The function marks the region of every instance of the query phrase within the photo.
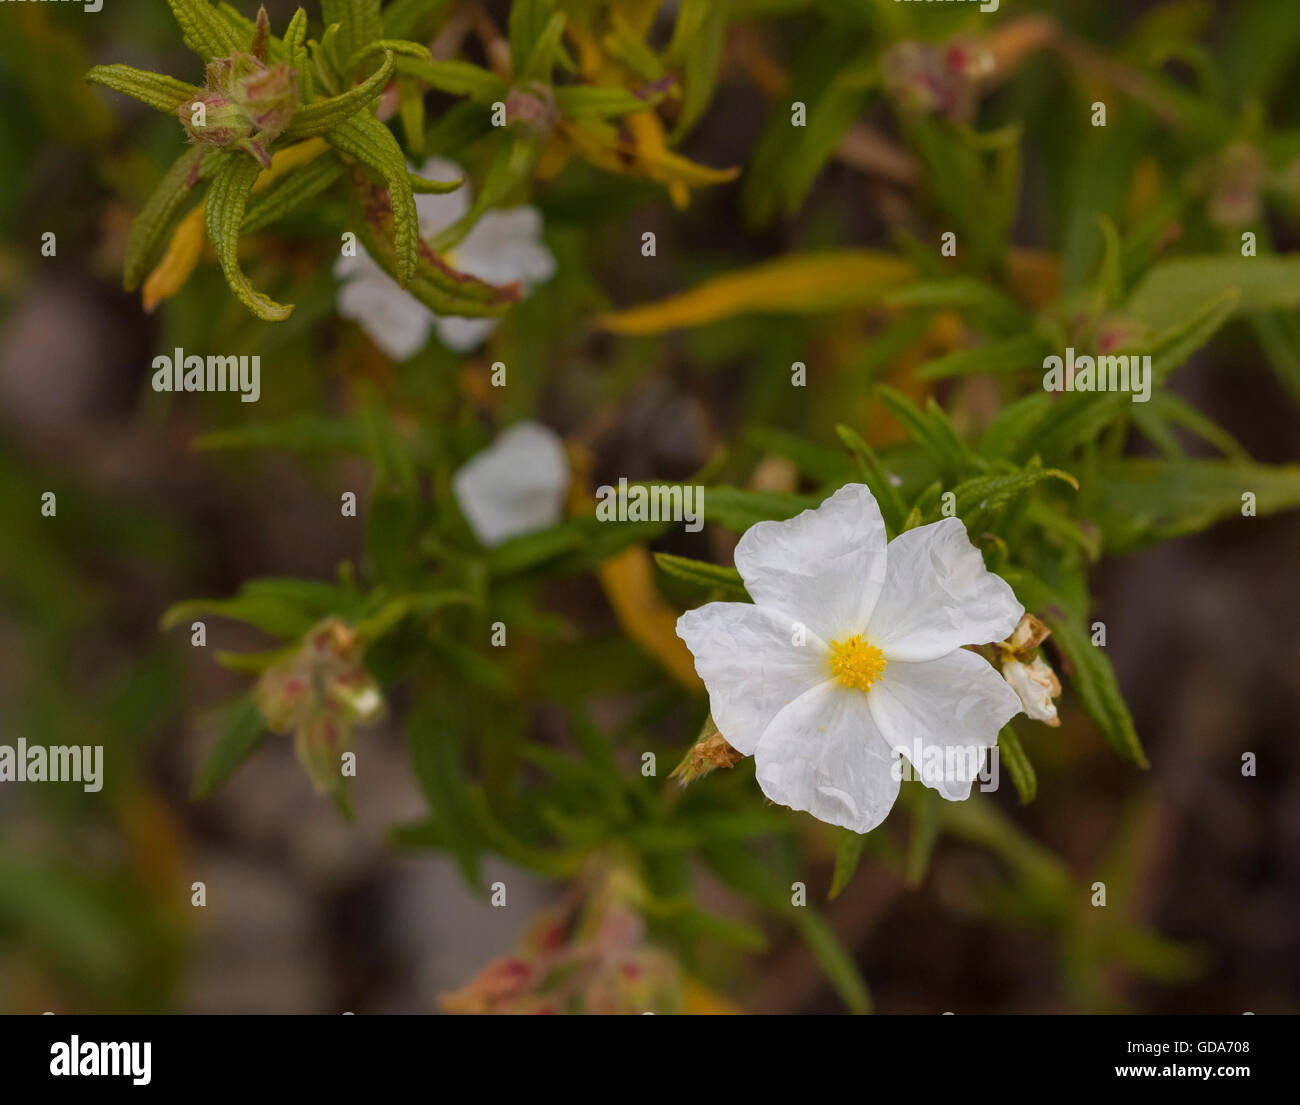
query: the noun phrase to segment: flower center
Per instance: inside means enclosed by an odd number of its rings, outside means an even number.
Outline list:
[[[860,635],[855,635],[842,642],[831,641],[831,672],[838,682],[845,686],[859,689],[865,692],[870,690],[873,682],[881,676],[886,666],[886,662],[881,650],[862,640]]]

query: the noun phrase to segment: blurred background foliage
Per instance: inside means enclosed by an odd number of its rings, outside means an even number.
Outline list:
[[[259,321],[230,293],[210,252],[151,314],[119,278],[132,219],[184,146],[177,120],[82,81],[92,64],[124,63],[201,83],[167,4],[2,5],[0,178],[0,398],[5,553],[0,580],[0,740],[105,745],[105,790],[10,785],[0,790],[0,985],[5,1009],[381,1011],[447,1008],[942,1012],[1295,1011],[1298,978],[1296,521],[1297,453],[1300,155],[1300,8],[1290,1],[1131,3],[897,4],[883,0],[435,2],[326,3],[353,48],[375,34],[430,46],[430,57],[402,56],[378,110],[415,166],[430,152],[461,163],[483,206],[536,205],[559,271],[509,310],[485,347],[467,356],[431,342],[399,364],[336,313],[333,262],[350,217],[346,184],[324,192],[239,243],[251,284],[295,310],[285,322]],[[753,521],[793,514],[853,478],[872,484],[893,532],[938,518],[945,488],[990,562],[1054,631],[1045,650],[1065,683],[1059,730],[1020,718],[1002,739],[1002,787],[956,805],[908,783],[893,817],[862,838],[763,803],[748,760],[681,787],[666,777],[704,727],[708,706],[671,623],[681,609],[736,592],[730,549]],[[333,804],[319,797],[249,697],[256,675],[326,618],[352,626],[389,711],[356,735],[359,777]],[[450,491],[451,472],[520,418],[539,418],[565,436],[574,468],[569,519],[491,550],[477,545]],[[1041,358],[1066,346],[1152,353],[1158,384],[1147,406],[1105,393],[1045,396]],[[707,484],[706,529],[594,521],[592,488],[621,478]],[[176,348],[262,356],[261,401],[151,391],[151,357]],[[490,105],[526,81],[546,124],[491,127]],[[283,34],[296,5],[268,2],[272,30]],[[345,490],[362,497],[358,519],[338,514]],[[207,620],[208,646],[190,647],[193,619]],[[310,37],[323,40],[323,13],[310,3]],[[1255,493],[1259,517],[1241,517],[1241,492]]]

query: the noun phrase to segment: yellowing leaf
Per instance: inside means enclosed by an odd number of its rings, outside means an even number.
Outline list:
[[[733,180],[739,173],[739,168],[715,169],[700,165],[670,151],[664,146],[662,126],[654,112],[638,112],[623,118],[634,137],[630,142],[613,125],[591,121],[567,121],[560,126],[576,151],[593,164],[607,171],[628,175],[642,176],[667,184],[675,206],[684,207],[691,188],[710,186]]]
[[[633,546],[603,562],[597,569],[598,578],[620,624],[629,637],[654,657],[683,685],[693,690],[702,688],[690,651],[676,633],[677,613],[664,601],[655,588],[653,561],[644,546]]]
[[[683,981],[682,1004],[682,1013],[694,1015],[737,1015],[743,1012],[740,1008],[728,999],[693,978],[688,977]]]
[[[1059,297],[1062,283],[1061,259],[1055,252],[1013,248],[1008,253],[1006,273],[1008,285],[1019,301],[1036,310],[1043,310]]]
[[[158,264],[145,280],[142,290],[143,309],[150,314],[159,303],[175,294],[190,277],[200,258],[205,239],[205,204],[201,201],[182,220],[174,232],[166,251]]]
[[[888,292],[915,279],[916,273],[910,262],[883,253],[852,249],[820,252],[781,258],[747,269],[712,278],[693,289],[658,302],[600,317],[594,321],[598,328],[622,334],[653,334],[676,328],[701,325],[736,315],[761,312],[805,314],[872,305]]]
[[[655,569],[650,553],[642,546],[632,546],[602,562],[596,569],[598,580],[624,632],[653,657],[677,680],[692,691],[703,691],[703,684],[695,670],[692,654],[676,633],[677,614],[659,594],[655,585]],[[592,455],[582,443],[569,441],[568,451],[573,473],[568,493],[568,508],[572,513],[590,512]]]

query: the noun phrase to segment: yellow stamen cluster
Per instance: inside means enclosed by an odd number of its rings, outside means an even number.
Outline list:
[[[831,670],[833,675],[842,685],[866,691],[870,690],[875,680],[881,676],[886,666],[886,662],[881,650],[862,640],[860,635],[855,635],[842,642],[831,641]]]

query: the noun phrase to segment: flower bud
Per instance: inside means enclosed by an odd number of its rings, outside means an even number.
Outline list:
[[[269,145],[287,128],[298,106],[298,89],[294,70],[284,60],[269,66],[253,55],[237,51],[226,58],[215,59],[207,65],[206,87],[202,93],[180,105],[177,114],[192,141],[220,147],[236,146],[252,154],[265,166],[270,166]]]

